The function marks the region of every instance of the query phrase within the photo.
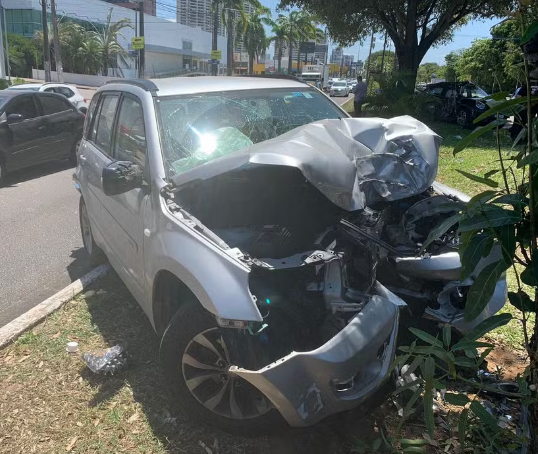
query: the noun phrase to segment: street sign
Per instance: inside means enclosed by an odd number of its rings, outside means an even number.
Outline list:
[[[145,38],[143,37],[133,37],[131,40],[131,47],[133,50],[137,50],[144,49],[145,45]]]
[[[301,42],[299,48],[299,53],[303,54],[307,53],[314,53],[315,51],[315,42]]]
[[[212,50],[211,53],[211,59],[214,60],[220,60],[222,57],[222,51],[220,50]]]
[[[220,62],[220,60],[214,59],[208,59],[208,63],[215,64],[219,64]]]

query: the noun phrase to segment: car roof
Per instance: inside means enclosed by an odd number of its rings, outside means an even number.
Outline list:
[[[44,85],[43,83],[26,83],[22,84],[18,84],[14,85],[8,88],[14,89],[33,88],[38,88]]]
[[[177,77],[161,79],[151,79],[147,80],[156,87],[156,96],[168,96],[201,93],[229,91],[261,89],[296,88],[311,88],[308,84],[292,78],[265,77],[202,76],[198,77]],[[109,82],[105,86],[112,89],[116,84],[122,84],[121,80]]]

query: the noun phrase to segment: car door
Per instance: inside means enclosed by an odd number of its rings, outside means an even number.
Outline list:
[[[39,114],[36,103],[34,94],[25,94],[17,96],[6,105],[3,115],[6,119],[0,126],[0,149],[4,152],[7,166],[10,170],[14,170],[45,162],[51,159],[48,153],[47,141],[43,119]],[[22,116],[19,121],[14,122],[9,119],[12,114],[18,115]]]
[[[140,302],[145,298],[143,255],[144,233],[144,211],[149,195],[149,185],[142,188],[136,188],[122,194],[111,196],[104,196],[103,207],[106,212],[106,232],[115,255],[121,260],[123,270],[129,275],[130,281],[137,288],[132,292],[138,294]],[[144,115],[142,103],[135,95],[124,93],[121,98],[113,134],[113,144],[112,159],[119,161],[129,161],[135,163],[143,170],[144,174],[149,175]]]
[[[72,104],[64,97],[59,95],[41,92],[35,95],[40,107],[43,120],[44,131],[48,149],[48,153],[52,158],[61,159],[69,156],[76,140],[80,135],[80,125],[83,119],[74,110]]]

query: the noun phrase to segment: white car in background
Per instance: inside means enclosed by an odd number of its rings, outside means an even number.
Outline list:
[[[85,114],[87,111],[89,100],[84,98],[75,86],[61,83],[26,83],[24,84],[20,84],[9,87],[7,90],[24,90],[33,91],[50,92],[60,94],[68,98],[69,101],[79,110]]]
[[[336,80],[338,81],[334,81],[331,87],[329,92],[331,97],[336,96],[342,96],[346,97],[349,96],[350,91],[351,87],[348,84],[346,80]]]

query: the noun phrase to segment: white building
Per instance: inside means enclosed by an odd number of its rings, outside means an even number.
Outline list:
[[[213,0],[177,0],[177,23],[196,28],[199,28],[206,32],[211,33],[213,32],[213,22],[214,14],[212,10],[213,4]],[[218,12],[219,22],[218,34],[221,36],[225,36],[225,31],[220,19],[221,15],[221,11]]]
[[[146,77],[170,76],[192,71],[211,73],[210,65],[206,62],[210,57],[212,45],[212,34],[199,28],[190,27],[168,20],[145,14],[144,19],[145,23]],[[112,21],[129,18],[134,28],[126,28],[122,30],[118,40],[124,49],[131,50],[131,40],[135,35],[134,23],[138,14],[133,10],[99,0],[87,0],[76,2],[69,0],[56,0],[57,17],[66,17],[74,20],[90,22],[96,24],[105,24],[109,13],[112,8]],[[31,37],[37,30],[41,30],[41,5],[39,0],[1,0],[6,12],[7,31]],[[118,63],[115,76],[135,77],[136,73],[134,57]],[[226,39],[222,36],[218,36],[218,47],[222,52],[222,62],[226,62]]]

